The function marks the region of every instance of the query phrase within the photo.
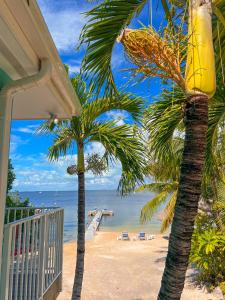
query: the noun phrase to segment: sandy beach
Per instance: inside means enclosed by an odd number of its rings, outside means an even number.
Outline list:
[[[82,300],[156,300],[164,267],[165,259],[167,251],[168,240],[166,237],[158,234],[154,240],[146,241],[117,241],[118,232],[98,232],[94,239],[86,243],[86,249],[85,270],[83,287]],[[64,244],[63,288],[63,291],[58,298],[58,300],[70,300],[74,274],[75,262],[75,243],[71,243]],[[184,291],[181,300],[218,300],[223,299],[220,293],[215,292],[210,294],[194,286],[191,282],[193,271],[189,269]],[[129,234],[132,237],[136,234]]]

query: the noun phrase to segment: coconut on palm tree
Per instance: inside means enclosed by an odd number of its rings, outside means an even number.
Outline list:
[[[84,27],[80,40],[88,45],[83,65],[83,69],[87,77],[91,80],[93,88],[99,92],[104,84],[108,93],[116,90],[111,67],[111,56],[114,44],[118,36],[123,45],[127,55],[136,67],[132,71],[133,75],[141,74],[144,79],[154,76],[175,82],[186,94],[185,104],[183,108],[183,117],[185,129],[185,135],[183,156],[181,164],[179,185],[169,244],[167,259],[158,299],[175,300],[180,299],[184,284],[190,251],[192,234],[194,229],[194,221],[197,214],[200,196],[206,146],[206,139],[208,124],[208,99],[213,96],[216,87],[215,80],[214,51],[211,24],[211,0],[191,0],[189,12],[189,31],[187,35],[188,51],[183,47],[185,41],[181,32],[176,35],[176,29],[181,27],[172,25],[172,17],[166,1],[162,1],[166,11],[167,18],[169,22],[169,29],[164,31],[164,36],[155,32],[154,28],[147,28],[136,30],[124,29],[131,21],[134,16],[140,13],[147,1],[134,0],[130,1],[112,0],[103,3],[97,6],[87,14],[90,22]],[[213,7],[220,25],[224,26],[224,11],[220,11],[221,1],[215,1]],[[186,71],[184,76],[182,70],[186,58]],[[219,37],[215,42],[220,43]]]
[[[74,117],[69,121],[64,121],[55,126],[47,122],[42,125],[39,132],[44,133],[50,133],[55,135],[54,143],[49,150],[49,160],[56,160],[60,157],[72,152],[74,148],[77,148],[77,160],[74,165],[69,167],[67,171],[70,174],[77,174],[78,178],[78,221],[77,250],[76,267],[72,298],[74,300],[80,299],[81,295],[84,267],[85,241],[85,171],[91,171],[98,175],[105,171],[109,163],[117,161],[121,163],[122,169],[122,173],[119,185],[119,189],[122,194],[128,192],[134,186],[137,181],[142,181],[143,153],[143,149],[142,145],[135,136],[134,126],[130,124],[118,125],[116,120],[109,120],[102,118],[105,113],[116,110],[123,110],[130,114],[134,121],[139,121],[143,105],[143,100],[139,97],[135,97],[130,94],[123,94],[113,97],[93,99],[89,90],[84,82],[79,75],[71,79],[72,84],[80,100],[82,107],[82,114],[78,117]],[[106,151],[102,157],[98,154],[85,157],[85,147],[92,142],[100,143]]]

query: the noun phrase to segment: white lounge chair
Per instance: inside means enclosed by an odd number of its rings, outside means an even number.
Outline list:
[[[127,240],[125,241],[130,240],[130,238],[128,232],[122,232],[120,236],[117,237],[117,240]]]
[[[147,236],[147,239],[150,240],[155,239],[155,235],[151,235],[151,234]]]
[[[147,236],[146,233],[142,231],[143,232],[139,232],[133,239],[134,240],[147,240]]]
[[[151,240],[155,238],[155,236],[153,235],[148,235],[144,232],[140,232],[132,239],[135,240]]]

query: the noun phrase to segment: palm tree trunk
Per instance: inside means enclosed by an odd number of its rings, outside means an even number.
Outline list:
[[[77,244],[77,248],[76,265],[74,282],[72,296],[71,300],[80,300],[81,296],[83,278],[84,268],[85,245],[85,186],[84,163],[84,155],[83,144],[79,144],[78,147],[78,227]]]
[[[206,143],[206,139],[208,124],[208,97],[204,95],[196,95],[188,98],[186,103],[184,120],[185,124],[185,139],[182,163],[181,164],[181,169],[178,194],[175,209],[169,242],[168,252],[163,276],[161,284],[161,288],[158,296],[158,300],[179,300],[181,296],[184,287],[185,277],[188,265],[191,246],[191,241],[194,228],[194,222],[197,215],[198,207],[198,203],[200,198],[201,192],[202,172],[204,164]]]

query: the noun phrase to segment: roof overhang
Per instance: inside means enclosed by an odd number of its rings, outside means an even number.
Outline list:
[[[52,66],[50,78],[45,84],[37,86],[25,91],[22,91],[14,95],[13,104],[13,119],[48,119],[50,115],[54,115],[62,119],[70,118],[75,115],[79,115],[81,111],[80,103],[75,93],[58,53],[39,8],[35,0],[0,0],[0,68],[3,69],[12,80],[22,79],[35,74],[39,72],[42,59],[48,58]]]

